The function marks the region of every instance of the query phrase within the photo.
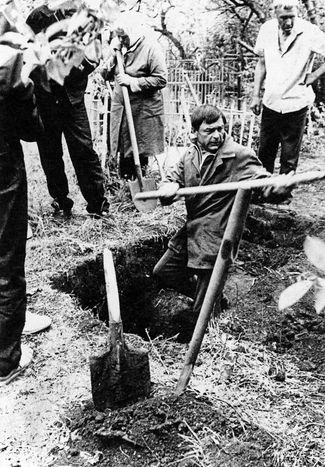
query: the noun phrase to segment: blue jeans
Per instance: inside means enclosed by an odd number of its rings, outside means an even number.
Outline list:
[[[18,366],[21,355],[21,336],[25,321],[26,303],[26,295],[25,272],[24,268],[27,231],[27,182],[22,149],[19,140],[8,142],[0,133],[0,376],[6,376],[10,371]]]
[[[270,173],[274,173],[274,167],[279,145],[281,143],[280,168],[280,172],[285,174],[296,170],[306,121],[308,106],[298,111],[283,114],[274,111],[263,105],[261,124],[259,149],[258,156],[263,165]]]

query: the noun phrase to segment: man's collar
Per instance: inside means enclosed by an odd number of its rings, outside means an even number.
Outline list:
[[[215,153],[212,153],[203,149],[201,145],[195,139],[193,142],[201,153],[203,152],[211,154],[216,157],[226,158],[230,157],[234,157],[234,150],[233,145],[234,143],[233,138],[229,135],[227,133],[225,139],[223,143],[218,149]]]
[[[298,18],[297,17],[293,28],[290,35],[286,37],[282,35],[283,41],[281,49],[279,44],[279,46],[281,55],[283,56],[289,49],[294,42],[295,42],[296,38],[304,32],[304,26],[302,21]],[[283,34],[280,28],[279,29],[279,34]]]
[[[288,39],[289,38],[295,37],[300,34],[304,32],[305,30],[304,26],[304,22],[301,18],[297,17],[295,20],[294,25],[291,32],[289,36],[284,36],[282,31],[280,27],[278,22],[277,21],[278,30],[279,34],[282,34],[284,38]]]
[[[232,137],[227,134],[224,142],[217,152],[212,155],[219,161],[218,165],[222,164],[224,159],[235,158],[235,150],[234,146],[235,144]],[[192,138],[192,144],[193,144],[191,153],[190,157],[194,166],[199,170],[202,157],[202,153],[201,155],[202,149],[200,145],[199,145],[196,139],[194,141]]]

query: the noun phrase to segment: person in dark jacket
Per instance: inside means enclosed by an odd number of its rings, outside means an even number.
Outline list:
[[[64,135],[82,194],[87,203],[87,211],[91,214],[102,216],[108,215],[109,204],[105,196],[104,185],[104,176],[98,156],[93,148],[90,126],[84,100],[84,95],[88,81],[88,75],[96,68],[97,63],[86,57],[78,68],[73,67],[70,73],[65,79],[63,87],[51,79],[46,87],[38,76],[39,70],[35,70],[33,77],[35,84],[35,92],[37,99],[37,103],[42,119],[45,131],[42,136],[38,138],[37,142],[42,166],[46,176],[49,193],[55,201],[51,205],[57,210],[61,210],[69,216],[74,202],[68,197],[69,189],[63,161],[62,134]],[[72,15],[72,10],[50,10],[47,5],[42,5],[31,12],[26,22],[36,34],[47,28],[52,24]]]
[[[22,148],[20,142],[21,137],[31,140],[35,140],[36,134],[40,129],[33,92],[33,83],[29,80],[25,85],[21,80],[20,73],[23,62],[22,54],[18,49],[2,43],[2,35],[9,25],[0,13],[0,207],[0,358],[0,386],[7,384],[23,372],[32,360],[32,351],[26,346],[21,345],[21,338],[25,322],[26,306],[25,257],[27,230],[27,182]]]
[[[185,224],[170,241],[167,250],[155,267],[153,273],[162,287],[175,289],[179,292],[194,299],[192,316],[188,316],[188,322],[192,331],[204,300],[214,265],[235,197],[236,191],[229,191],[187,196],[186,200],[187,220]],[[163,204],[172,204],[178,188],[244,180],[270,176],[257,157],[253,150],[237,144],[225,131],[226,120],[219,109],[210,105],[203,105],[194,109],[191,118],[193,131],[196,139],[193,145],[189,147],[176,165],[167,172],[166,177],[160,189],[162,193],[161,200]]]
[[[120,152],[120,170],[121,176],[130,179],[135,178],[135,172],[132,148],[127,121],[124,109],[123,95],[121,86],[127,86],[129,94],[138,147],[141,166],[144,172],[150,156],[154,156],[164,151],[164,117],[162,89],[167,85],[167,69],[162,50],[156,39],[145,25],[145,19],[140,13],[129,12],[122,13],[114,25],[114,37],[110,44],[111,55],[107,58],[106,69],[102,72],[105,80],[115,79],[111,106],[110,123],[110,154],[114,159]],[[125,74],[118,69],[116,59],[116,49],[122,51],[124,60]]]

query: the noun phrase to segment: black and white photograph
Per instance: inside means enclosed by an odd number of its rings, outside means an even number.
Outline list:
[[[0,467],[325,467],[325,0],[41,0],[0,0]]]

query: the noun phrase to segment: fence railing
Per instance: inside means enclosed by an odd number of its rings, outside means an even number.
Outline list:
[[[168,83],[163,92],[165,115],[165,131],[166,153],[174,153],[177,147],[182,149],[189,144],[191,131],[190,116],[194,106],[203,103],[209,103],[217,106],[223,110],[229,123],[228,131],[240,143],[251,146],[254,142],[255,127],[256,123],[254,117],[247,109],[247,94],[244,90],[253,79],[253,66],[257,60],[253,57],[246,59],[246,66],[249,60],[249,67],[243,68],[243,63],[238,61],[236,56],[227,56],[212,60],[207,60],[199,65],[193,60],[182,60],[168,61]],[[105,166],[106,156],[109,150],[109,107],[111,88],[99,91],[89,85],[89,92],[86,96],[86,104],[90,122],[95,149],[100,156],[102,166]]]
[[[253,82],[253,72],[256,61],[256,57],[252,56],[245,57],[240,61],[236,55],[229,55],[219,57],[215,59],[207,59],[199,64],[194,60],[168,60],[168,86],[170,103],[177,113],[180,103],[180,99],[181,89],[187,77],[191,83],[200,103],[211,103],[220,106],[231,106],[234,101],[236,106],[240,110],[247,99],[249,95],[248,90]]]

